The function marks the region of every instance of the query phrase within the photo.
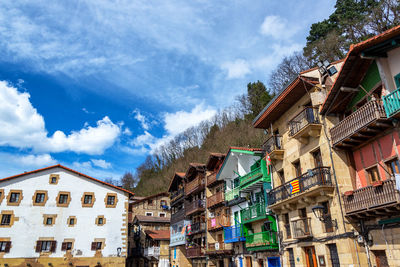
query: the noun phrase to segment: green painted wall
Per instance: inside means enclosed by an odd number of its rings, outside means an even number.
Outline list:
[[[380,82],[381,80],[379,73],[378,67],[375,61],[374,61],[369,68],[364,78],[361,83],[361,84],[365,89],[368,92],[376,86],[376,84]],[[351,101],[348,105],[347,108],[348,110],[352,110],[357,102],[361,100],[366,94],[360,87],[360,90]]]

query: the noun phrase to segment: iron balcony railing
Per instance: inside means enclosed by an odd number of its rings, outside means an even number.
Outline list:
[[[312,236],[311,223],[311,218],[299,218],[299,219],[292,221],[293,235],[293,237],[298,239],[301,238],[305,238],[310,237]]]
[[[207,208],[210,208],[215,206],[224,202],[224,193],[221,191],[207,198]]]
[[[264,150],[269,154],[273,151],[278,150],[282,150],[282,137],[278,135],[272,135],[271,137],[267,139],[267,140],[262,146],[263,150]]]
[[[240,187],[237,187],[225,193],[225,199],[226,201],[230,201],[238,197],[239,197]]]
[[[289,126],[289,136],[293,136],[297,134],[301,130],[305,127],[310,124],[318,124],[320,123],[318,113],[318,109],[316,108],[310,107],[306,107],[291,120],[288,122]]]
[[[289,181],[282,185],[275,188],[268,193],[268,205],[271,205],[283,200],[290,198],[296,195],[304,192],[316,186],[332,186],[332,183],[330,169],[329,167],[319,167],[312,169],[298,177]]]
[[[151,257],[149,256],[158,257],[160,254],[160,247],[149,247],[144,249],[144,256],[148,256]]]
[[[348,138],[354,135],[359,131],[363,129],[370,124],[375,121],[381,119],[385,119],[386,117],[385,111],[381,101],[379,100],[371,100],[365,104],[357,110],[341,121],[334,127],[330,131],[333,146]]]
[[[254,204],[248,207],[241,210],[240,212],[241,218],[241,222],[243,223],[251,221],[253,221],[265,218],[266,216],[266,206],[264,201],[261,201],[261,202]]]
[[[396,203],[400,203],[400,197],[399,192],[396,187],[396,181],[393,179],[389,179],[383,181],[377,186],[370,185],[353,191],[351,194],[343,197],[345,210],[347,214],[362,212],[375,209],[390,204]]]
[[[244,229],[242,224],[238,224],[233,226],[227,227],[224,228],[224,241],[225,243],[229,243],[243,241],[245,240],[244,233]]]
[[[389,118],[397,114],[400,110],[400,88],[398,88],[398,89],[385,96],[383,96],[383,103],[387,118]]]
[[[207,222],[207,226],[208,230],[214,230],[229,226],[230,226],[230,220],[229,216],[223,215],[218,215],[220,216],[216,216],[213,218],[209,218]]]
[[[262,249],[271,250],[278,249],[279,245],[278,246],[278,241],[277,232],[273,231],[266,231],[262,232],[246,235],[246,248],[249,250],[262,247]]]
[[[185,209],[183,208],[178,211],[172,214],[171,213],[171,218],[170,223],[173,224],[174,224],[180,221],[183,221],[185,217]]]

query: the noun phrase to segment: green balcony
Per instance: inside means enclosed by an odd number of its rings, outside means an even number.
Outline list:
[[[396,115],[399,115],[400,109],[400,88],[398,88],[398,89],[385,96],[383,96],[383,103],[384,107],[387,117],[388,118],[392,117]]]
[[[266,231],[262,232],[251,234],[245,236],[246,240],[246,242],[245,242],[247,250],[251,251],[266,250],[278,250],[279,247],[277,233],[276,231]]]
[[[250,222],[255,221],[266,218],[267,214],[266,213],[266,207],[265,202],[260,202],[255,204],[241,210],[240,213],[241,217],[241,221],[242,223],[246,223]]]
[[[230,201],[238,197],[239,195],[240,188],[238,187],[237,187],[233,189],[232,190],[225,193],[225,201]]]
[[[255,189],[260,187],[265,182],[271,182],[271,176],[268,172],[265,160],[261,160],[259,166],[260,167],[255,168],[251,171],[245,175],[240,177],[240,187],[243,192],[249,192]]]

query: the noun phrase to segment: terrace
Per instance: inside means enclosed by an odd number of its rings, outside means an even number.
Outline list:
[[[288,122],[289,130],[289,136],[298,140],[302,143],[307,144],[308,142],[308,137],[319,137],[322,126],[319,120],[318,109],[311,107],[305,107],[301,112],[296,115],[293,119]]]

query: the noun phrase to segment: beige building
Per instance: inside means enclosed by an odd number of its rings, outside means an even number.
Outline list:
[[[149,260],[148,267],[169,267],[169,251],[170,233],[169,229],[167,230],[145,230],[146,237],[144,251],[144,256]]]
[[[333,124],[319,115],[318,109],[325,99],[326,91],[330,89],[337,75],[337,70],[341,68],[342,62],[337,62],[333,64],[327,64],[320,69],[316,68],[303,72],[289,83],[285,89],[270,102],[254,121],[254,126],[269,131],[263,147],[271,159],[273,182],[273,189],[268,192],[268,206],[278,217],[281,238],[282,266],[366,266],[367,262],[361,257],[357,256],[365,250],[353,239],[353,227],[345,222],[343,209],[340,203],[340,192],[344,192],[352,188],[351,177],[346,154],[340,151],[333,151],[330,146],[327,131]]]

